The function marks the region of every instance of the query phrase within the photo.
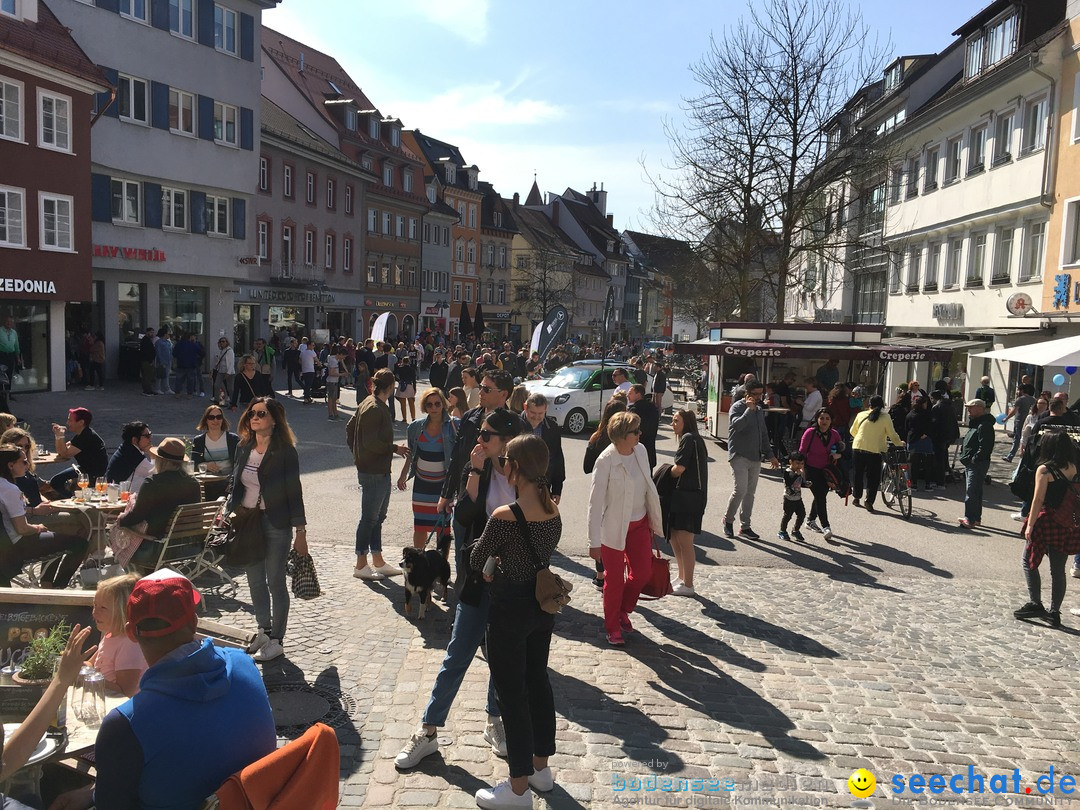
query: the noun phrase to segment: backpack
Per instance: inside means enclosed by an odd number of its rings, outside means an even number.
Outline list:
[[[845,472],[841,466],[835,463],[830,463],[822,470],[824,478],[830,489],[833,489],[841,499],[845,499],[850,495],[852,490],[850,482]]]

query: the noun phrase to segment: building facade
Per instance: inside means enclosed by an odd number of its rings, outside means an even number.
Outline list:
[[[453,267],[451,240],[452,225],[458,221],[458,212],[439,199],[436,178],[429,174],[425,179],[428,200],[431,207],[424,216],[421,285],[421,305],[420,330],[448,335],[451,314],[449,302]]]
[[[481,242],[478,290],[478,306],[482,306],[483,317],[487,332],[491,333],[496,339],[521,339],[521,331],[514,329],[511,319],[512,307],[510,285],[510,261],[515,230],[512,217],[504,202],[490,183],[481,182],[479,186],[483,196],[481,212]]]
[[[0,277],[0,321],[12,317],[18,335],[22,370],[10,369],[13,390],[63,390],[66,383],[65,364],[66,332],[91,328],[96,324],[77,322],[83,306],[94,300],[90,211],[92,106],[96,94],[108,91],[107,80],[43,1],[21,0],[17,3],[0,4]]]

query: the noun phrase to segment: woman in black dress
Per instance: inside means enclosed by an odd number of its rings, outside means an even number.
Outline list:
[[[275,397],[270,376],[258,371],[255,357],[251,355],[245,355],[241,360],[240,373],[236,375],[229,410],[236,411],[238,407],[245,407],[253,400],[261,396]]]
[[[695,561],[694,536],[700,533],[702,521],[707,499],[707,452],[704,441],[698,431],[696,412],[689,410],[676,410],[673,416],[672,425],[678,444],[670,474],[677,482],[671,494],[670,527],[670,541],[676,557],[678,579],[673,590],[673,595],[686,596],[695,596],[693,580]]]

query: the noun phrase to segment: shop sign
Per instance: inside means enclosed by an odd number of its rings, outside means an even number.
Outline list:
[[[723,353],[730,356],[753,357],[769,357],[774,358],[782,356],[782,351],[777,348],[755,348],[751,347],[726,345],[723,349]]]
[[[964,311],[963,304],[959,303],[937,303],[932,305],[932,315],[934,319],[939,320],[958,322],[962,323],[964,319]]]
[[[260,262],[260,258],[256,256],[243,256],[238,258],[238,264],[243,266],[244,265],[258,265]]]
[[[93,255],[97,257],[112,258],[122,258],[126,260],[166,263],[166,251],[156,249],[131,248],[122,246],[93,244]]]
[[[25,279],[0,278],[0,291],[14,293],[43,294],[56,294],[56,287],[53,281]]]
[[[898,350],[882,350],[877,354],[881,360],[889,362],[904,361],[923,361],[928,359],[928,355],[926,352],[914,350],[910,351]]]
[[[497,312],[488,317],[493,317],[494,320],[510,320],[510,312]]]
[[[1068,309],[1071,304],[1080,305],[1080,282],[1073,283],[1071,274],[1067,273],[1056,274],[1052,301],[1054,309]]]
[[[429,306],[425,308],[424,314],[428,315],[432,315],[434,316],[440,314],[443,308],[436,306]]]
[[[326,292],[299,290],[287,290],[256,288],[249,288],[248,295],[251,300],[291,304],[291,303],[302,304],[311,303],[318,304],[335,303],[334,293]]]
[[[365,306],[381,309],[407,309],[407,302],[402,301],[396,302],[371,299],[365,299]]]

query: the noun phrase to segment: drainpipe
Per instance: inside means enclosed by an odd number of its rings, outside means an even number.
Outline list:
[[[107,104],[105,105],[95,114],[90,123],[90,127],[92,128],[104,113],[116,102],[117,94],[117,90],[113,87],[110,91],[110,98]]]
[[[1053,201],[1050,187],[1051,181],[1050,170],[1050,159],[1054,144],[1054,136],[1056,132],[1054,125],[1054,107],[1056,91],[1056,78],[1038,69],[1038,53],[1029,56],[1029,68],[1036,74],[1046,79],[1049,83],[1048,106],[1048,128],[1046,148],[1044,154],[1042,191],[1040,200],[1040,204],[1046,208],[1052,207]]]

